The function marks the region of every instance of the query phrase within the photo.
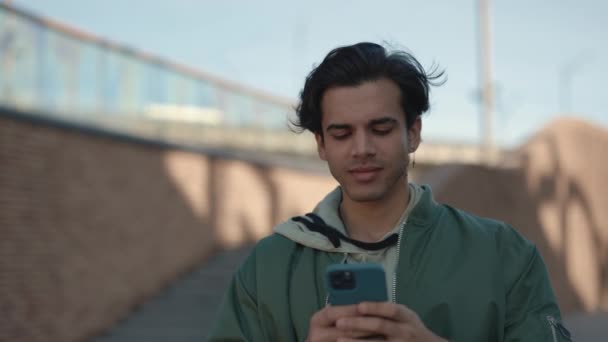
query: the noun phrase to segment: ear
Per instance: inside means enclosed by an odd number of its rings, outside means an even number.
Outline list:
[[[417,150],[419,146],[421,141],[421,137],[422,121],[419,115],[408,130],[408,153],[413,153]]]
[[[321,159],[325,161],[327,160],[326,155],[324,140],[324,139],[321,133],[314,133],[317,145],[317,148],[318,154],[320,158]]]

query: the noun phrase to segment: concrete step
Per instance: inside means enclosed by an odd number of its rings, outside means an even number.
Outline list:
[[[248,246],[240,249],[223,252],[215,256],[195,270],[179,279],[157,296],[141,306],[128,317],[102,335],[95,338],[93,342],[132,342],[143,341],[152,342],[169,341],[173,342],[204,341],[211,327],[224,293],[228,286],[234,272],[250,252],[252,247]]]

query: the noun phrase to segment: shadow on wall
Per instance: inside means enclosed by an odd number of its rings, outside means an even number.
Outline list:
[[[602,157],[602,146],[608,146],[608,133],[584,123],[566,120],[557,122],[539,134],[516,153],[521,166],[516,169],[491,169],[470,166],[452,167],[450,176],[446,177],[439,171],[427,175],[424,180],[434,186],[436,198],[440,201],[479,215],[499,219],[512,225],[537,245],[548,267],[554,289],[564,313],[583,311],[608,310],[608,214],[605,210],[608,206],[608,197],[604,175],[608,172],[608,164]]]
[[[0,237],[0,252],[0,283],[2,295],[0,299],[0,340],[15,341],[58,341],[77,340],[111,325],[134,305],[156,292],[179,272],[208,255],[214,247],[211,228],[203,217],[194,215],[181,193],[167,176],[163,161],[164,150],[161,146],[148,145],[85,134],[78,131],[7,118],[0,117]]]
[[[335,182],[325,173],[314,173],[281,167],[273,167],[266,164],[204,156],[182,151],[168,151],[163,158],[168,177],[174,182],[193,212],[203,218],[207,218],[208,224],[212,227],[217,248],[237,248],[245,244],[253,243],[270,233],[273,226],[280,222],[312,209],[319,199],[335,186]]]
[[[219,250],[253,242],[267,234],[276,222],[310,209],[334,184],[330,177],[223,158],[219,154],[205,155],[123,137],[86,133],[81,129],[68,128],[52,123],[1,115],[0,122],[0,260],[0,340],[21,341],[79,340],[104,330],[177,277]]]

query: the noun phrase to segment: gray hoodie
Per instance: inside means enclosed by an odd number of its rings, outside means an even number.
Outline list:
[[[399,251],[398,249],[399,243],[377,250],[368,250],[355,245],[347,241],[343,241],[337,247],[325,235],[315,231],[311,231],[305,224],[291,220],[275,227],[275,232],[295,242],[311,248],[328,252],[344,254],[343,263],[375,262],[380,264],[385,268],[387,289],[390,301],[394,301],[394,282]],[[338,186],[324,198],[315,208],[313,212],[325,221],[325,223],[346,236],[349,234],[340,218],[339,207],[342,200],[342,191]],[[379,242],[394,234],[402,235],[409,214],[417,204],[423,192],[422,188],[417,184],[409,183],[410,196],[408,205],[399,219],[395,224],[393,229],[379,240]]]

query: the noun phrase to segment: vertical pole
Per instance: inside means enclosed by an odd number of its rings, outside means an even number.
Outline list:
[[[480,148],[481,156],[485,164],[493,164],[495,161],[495,149],[493,135],[493,117],[494,97],[492,77],[491,52],[491,31],[490,8],[490,0],[479,0],[479,43],[480,65],[481,101],[482,101],[481,112],[481,124],[480,126],[482,139]]]

